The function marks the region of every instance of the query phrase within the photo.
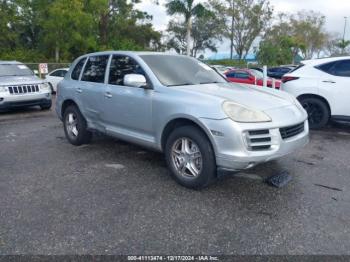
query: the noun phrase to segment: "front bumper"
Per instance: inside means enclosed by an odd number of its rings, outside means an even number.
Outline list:
[[[202,119],[202,123],[206,126],[207,131],[211,133],[210,137],[216,154],[216,162],[219,169],[230,171],[238,171],[250,168],[258,164],[270,161],[288,154],[301,148],[307,144],[309,140],[309,127],[306,114],[302,111],[298,115],[286,115],[278,121],[276,121],[276,112],[273,122],[266,123],[238,123],[228,119],[218,120]],[[250,131],[256,131],[259,130],[268,130],[271,139],[269,148],[265,149],[253,150],[249,147],[249,138],[245,135]],[[293,126],[304,123],[304,130],[301,132],[291,137],[283,139],[280,132],[280,128]],[[272,116],[271,111],[269,116]]]
[[[51,104],[51,94],[47,92],[42,92],[40,93],[31,94],[17,95],[1,95],[0,93],[0,109],[9,109],[22,107],[37,106],[37,105],[41,106],[45,106]]]

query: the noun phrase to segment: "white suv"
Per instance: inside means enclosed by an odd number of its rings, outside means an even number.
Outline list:
[[[350,96],[350,56],[346,57],[338,57],[303,61],[299,67],[283,76],[282,81],[283,83],[281,89],[294,95],[301,103],[308,113],[309,117],[309,123],[311,128],[320,128],[326,125],[330,118],[335,121],[350,122],[350,104],[349,100]]]

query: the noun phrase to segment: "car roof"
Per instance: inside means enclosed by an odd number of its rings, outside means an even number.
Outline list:
[[[133,56],[131,55],[144,56],[148,55],[171,56],[177,56],[188,57],[188,56],[175,53],[165,52],[160,52],[142,51],[104,51],[100,52],[96,52],[83,55],[77,58],[77,59],[81,59],[87,57],[99,55],[112,55],[110,54]],[[192,58],[194,57],[189,57]]]
[[[341,60],[350,59],[350,56],[342,56],[340,57],[333,57],[317,59],[307,60],[301,61],[302,64],[309,65],[315,65],[324,64],[330,62]]]
[[[108,55],[112,54],[127,55],[136,55],[140,56],[151,55],[158,55],[177,56],[181,56],[186,57],[188,56],[177,54],[178,53],[162,52],[143,51],[101,51],[103,52],[98,52],[90,53],[83,55],[80,57],[79,58],[87,57],[95,55]]]

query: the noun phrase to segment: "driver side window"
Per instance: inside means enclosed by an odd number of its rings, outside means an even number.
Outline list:
[[[109,80],[109,84],[113,85],[117,85],[124,86],[124,76],[128,74],[140,74],[145,76],[145,72],[144,71],[138,63],[132,58],[127,56],[119,55],[114,55],[112,58],[110,66]]]

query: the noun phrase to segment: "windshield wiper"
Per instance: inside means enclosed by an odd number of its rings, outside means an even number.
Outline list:
[[[213,81],[209,82],[200,82],[200,84],[206,84],[219,83],[225,83],[223,82],[216,81]]]

